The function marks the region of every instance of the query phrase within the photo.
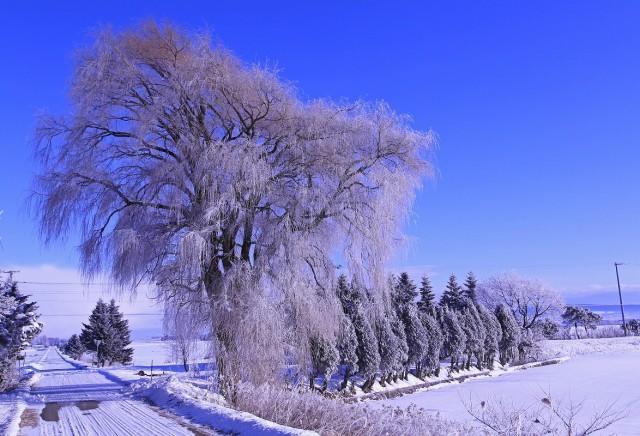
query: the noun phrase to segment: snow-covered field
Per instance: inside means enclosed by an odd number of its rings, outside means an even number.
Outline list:
[[[640,434],[640,414],[636,412],[640,404],[640,377],[636,376],[640,361],[640,338],[614,338],[573,341],[550,341],[544,345],[551,354],[569,355],[574,357],[563,363],[507,373],[500,376],[475,379],[459,384],[440,385],[437,389],[426,389],[401,397],[379,401],[371,401],[371,405],[382,404],[406,407],[412,403],[450,419],[472,421],[472,417],[466,411],[465,404],[470,401],[477,406],[483,401],[490,405],[501,402],[520,408],[537,408],[548,392],[555,401],[561,401],[565,403],[584,401],[584,407],[577,420],[587,422],[594,413],[614,402],[616,410],[626,410],[629,416],[610,427],[604,434],[635,435]]]

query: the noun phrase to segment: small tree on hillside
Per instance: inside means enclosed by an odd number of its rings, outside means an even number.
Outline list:
[[[464,305],[462,292],[462,288],[457,283],[456,277],[453,273],[449,279],[444,292],[441,297],[440,304],[442,306],[450,309],[457,310],[463,309]]]
[[[431,316],[434,316],[435,300],[435,295],[429,277],[425,275],[422,277],[420,289],[419,288],[420,299],[417,303],[418,310],[421,312],[426,312],[431,314]]]

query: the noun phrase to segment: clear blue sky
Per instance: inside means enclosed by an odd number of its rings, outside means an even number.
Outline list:
[[[498,271],[515,271],[540,278],[580,302],[616,302],[613,260],[631,262],[621,270],[630,301],[640,302],[640,1],[447,2],[426,6],[420,2],[326,1],[270,2],[223,2],[217,1],[145,2],[129,1],[100,2],[23,2],[18,6],[4,6],[0,19],[1,62],[0,71],[0,208],[5,210],[0,222],[0,266],[52,264],[69,268],[77,266],[73,241],[46,250],[39,244],[34,223],[23,208],[33,171],[29,140],[38,110],[67,111],[66,90],[72,69],[74,49],[88,43],[92,31],[107,23],[118,29],[151,18],[171,21],[188,28],[205,28],[246,62],[276,61],[281,67],[283,77],[296,83],[303,97],[384,99],[400,112],[412,115],[415,128],[436,130],[440,139],[437,161],[438,176],[419,193],[407,231],[411,242],[394,264],[415,273],[430,269],[439,288],[450,271],[462,275],[472,268],[481,278]]]

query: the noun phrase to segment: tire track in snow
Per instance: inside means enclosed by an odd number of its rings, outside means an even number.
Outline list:
[[[124,397],[121,392],[121,386],[92,369],[80,369],[63,359],[56,349],[49,348],[40,362],[42,378],[32,387],[31,394],[33,399],[38,400],[38,404],[29,404],[38,414],[38,427],[28,427],[26,422],[21,428],[20,435],[61,436],[91,435],[100,436],[140,436],[144,435],[155,436],[206,434],[215,434],[214,432],[189,425],[182,425],[177,419],[172,419],[168,413],[159,413],[143,402]],[[81,407],[91,401],[91,407]]]

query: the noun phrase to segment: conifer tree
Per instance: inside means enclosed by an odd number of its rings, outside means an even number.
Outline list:
[[[114,328],[115,334],[113,341],[113,360],[124,364],[132,362],[133,350],[129,345],[131,344],[128,320],[126,320],[116,304],[114,299],[111,299],[108,309],[111,324]]]
[[[354,326],[350,319],[344,315],[341,320],[337,340],[336,348],[337,348],[340,360],[340,364],[344,366],[344,377],[341,386],[341,390],[346,388],[350,377],[358,371],[358,357],[357,353],[358,345],[358,341]]]
[[[398,377],[405,379],[407,378],[406,369],[408,365],[409,355],[409,350],[404,324],[401,319],[397,316],[396,312],[392,310],[388,310],[387,315],[389,319],[392,333],[393,333],[397,347],[397,352],[393,365],[393,380],[397,381]]]
[[[322,391],[326,391],[328,387],[328,383],[331,377],[336,371],[339,359],[338,352],[330,340],[319,334],[315,334],[310,337],[310,348],[312,372],[309,378],[311,388],[314,389],[314,380],[316,376],[321,375],[323,376],[323,380]]]
[[[74,333],[69,339],[63,348],[63,352],[70,357],[77,360],[81,357],[85,350],[85,348],[82,343],[78,335]]]
[[[466,361],[464,365],[466,369],[470,368],[472,356],[476,356],[476,362],[479,369],[482,369],[482,357],[485,335],[485,331],[484,326],[480,318],[475,305],[470,300],[466,299],[465,307],[458,315],[462,328],[466,335],[465,348],[465,353],[467,357]]]
[[[444,292],[441,297],[440,305],[454,310],[461,310],[463,307],[463,300],[462,291],[461,287],[457,284],[456,276],[452,274],[449,279]]]
[[[469,272],[466,278],[464,285],[464,296],[470,300],[475,304],[477,304],[477,296],[476,292],[477,286],[477,280],[473,272]]]
[[[394,291],[394,297],[396,304],[403,306],[408,304],[413,303],[418,294],[416,287],[414,283],[406,272],[402,272],[398,278],[395,282]]]
[[[19,290],[16,282],[8,281],[0,284],[0,331],[0,391],[10,388],[16,380],[15,364],[22,352],[29,346],[32,341],[42,330],[42,324],[38,322],[37,303],[29,301],[29,296],[22,294]]]
[[[390,321],[387,316],[381,316],[376,319],[375,324],[375,330],[378,343],[380,378],[380,384],[384,386],[387,383],[392,381],[397,367],[397,363],[400,359],[400,353],[398,340],[392,330]]]
[[[499,343],[500,364],[504,365],[515,359],[520,336],[520,328],[518,323],[509,309],[504,304],[499,304],[496,308],[496,317],[501,327],[502,332],[502,336]]]
[[[477,309],[485,328],[485,339],[483,349],[484,356],[483,357],[484,364],[487,368],[492,369],[494,368],[494,361],[499,352],[499,344],[502,338],[502,331],[501,326],[494,314],[482,305],[478,305]]]
[[[428,348],[427,352],[423,356],[418,377],[423,378],[424,376],[433,374],[437,376],[439,375],[440,365],[440,356],[443,343],[443,337],[440,326],[435,318],[429,312],[421,312],[420,317],[426,333]]]
[[[407,343],[407,350],[408,354],[405,369],[405,379],[409,371],[411,365],[415,365],[416,369],[416,376],[422,373],[421,365],[425,356],[429,350],[428,334],[420,318],[415,304],[411,303],[405,306],[401,314]]]
[[[358,344],[356,350],[358,370],[365,380],[362,387],[366,391],[373,385],[378,368],[380,364],[380,355],[378,349],[378,341],[365,310],[366,299],[364,295],[364,291],[354,283],[348,284],[346,276],[341,275],[338,280],[336,292],[343,308],[343,312],[352,323],[356,336]]]
[[[467,339],[465,333],[460,324],[460,320],[454,311],[446,306],[442,306],[441,315],[441,323],[443,335],[443,347],[444,355],[450,357],[451,361],[451,368],[456,371],[459,367],[459,361],[464,351]]]
[[[92,351],[96,353],[96,363],[101,366],[113,362],[114,349],[114,340],[116,335],[116,331],[111,323],[111,315],[109,311],[109,306],[101,299],[99,299],[89,318],[89,324],[84,324],[80,336],[81,342],[88,351]]]
[[[425,275],[422,277],[420,289],[419,288],[420,299],[417,303],[418,310],[421,312],[429,312],[432,316],[434,315],[433,311],[435,307],[435,295],[429,277]]]
[[[416,286],[410,278],[407,273],[402,273],[396,281],[391,280],[391,299],[392,309],[399,320],[400,324],[394,332],[400,342],[400,349],[403,353],[404,367],[401,371],[402,378],[406,379],[408,375],[411,365],[415,365],[418,373],[420,370],[420,366],[423,356],[428,350],[428,344],[425,330],[420,320],[416,306],[415,299],[417,296]],[[406,358],[404,358],[404,345],[402,345],[402,333],[406,343]]]

